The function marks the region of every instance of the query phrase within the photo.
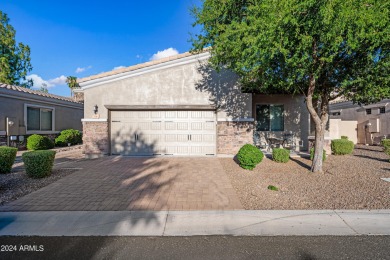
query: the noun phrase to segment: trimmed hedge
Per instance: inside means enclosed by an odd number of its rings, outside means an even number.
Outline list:
[[[55,145],[58,146],[67,146],[69,142],[72,145],[78,144],[82,142],[82,135],[80,132],[80,131],[72,129],[68,129],[61,131],[60,135],[55,139]]]
[[[344,139],[336,139],[331,141],[331,147],[332,153],[336,155],[340,155],[351,154],[353,151],[354,147],[354,143],[351,141]]]
[[[17,152],[17,148],[9,147],[5,146],[1,146],[0,149],[0,172],[1,174],[6,173],[10,173],[12,169],[12,166],[15,160]]]
[[[39,151],[35,151],[27,152],[22,155],[22,159],[24,163],[25,167],[26,173],[29,177],[36,178],[40,178],[45,177],[51,175],[52,168],[54,163],[54,160],[56,152],[51,150],[37,150]]]
[[[237,155],[237,158],[241,167],[245,169],[252,170],[256,167],[257,164],[261,162],[264,156],[264,154],[256,147],[250,144],[245,144],[245,145],[241,147]]]
[[[27,139],[27,149],[30,150],[34,151],[37,150],[45,150],[54,148],[54,144],[47,136],[43,136],[35,134],[30,136]]]
[[[272,149],[272,157],[275,162],[287,163],[289,161],[290,157],[290,151],[286,149],[280,148],[276,148]]]
[[[311,148],[310,151],[310,160],[313,160],[314,158],[314,148]],[[324,149],[323,152],[322,161],[325,161],[326,159],[326,152]]]
[[[341,139],[345,139],[348,140],[348,136],[341,136]]]

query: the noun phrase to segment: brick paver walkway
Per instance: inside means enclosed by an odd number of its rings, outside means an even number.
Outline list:
[[[99,210],[107,211],[134,210],[222,210],[243,209],[229,180],[217,158],[140,158],[118,157],[107,157],[99,159],[78,161],[61,164],[62,168],[82,168],[80,170],[28,195],[27,195],[0,208],[0,211],[86,211]]]

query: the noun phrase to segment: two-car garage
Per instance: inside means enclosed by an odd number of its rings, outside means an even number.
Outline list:
[[[111,154],[138,156],[153,155],[178,155],[189,156],[216,155],[216,115],[214,110],[163,110],[159,109],[149,110],[144,109],[142,110],[114,110],[110,111],[110,122]]]

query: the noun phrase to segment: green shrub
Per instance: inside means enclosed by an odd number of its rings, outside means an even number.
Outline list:
[[[314,158],[314,148],[311,148],[310,151],[310,160],[313,160]],[[322,160],[325,161],[326,159],[326,152],[327,151],[323,150],[323,155]]]
[[[348,136],[341,136],[341,139],[345,139],[348,140]]]
[[[381,142],[381,144],[384,148],[384,152],[388,155],[390,156],[390,139],[383,139]]]
[[[39,151],[35,151],[27,152],[22,155],[22,159],[24,163],[25,167],[26,173],[29,177],[36,178],[40,178],[48,176],[51,174],[52,169],[56,152],[51,150],[37,150]]]
[[[61,131],[60,135],[55,139],[55,145],[58,146],[67,146],[68,144],[69,143],[73,145],[78,144],[82,142],[82,135],[80,132],[80,131],[72,129],[69,129]]]
[[[1,146],[0,149],[0,173],[7,173],[11,172],[12,166],[15,160],[17,152],[17,148],[9,147],[5,146]]]
[[[268,190],[277,191],[279,190],[276,186],[270,185],[267,187]]]
[[[43,136],[35,134],[30,136],[27,139],[27,149],[35,151],[36,150],[45,150],[50,149],[54,147],[54,143],[46,136]]]
[[[287,163],[289,161],[290,151],[286,149],[280,148],[276,148],[272,149],[272,156],[274,161],[283,163]]]
[[[261,162],[264,156],[264,155],[259,149],[254,146],[250,144],[246,144],[242,147],[241,147],[237,155],[237,160],[238,158],[239,163],[242,168],[252,170],[257,164]]]
[[[350,154],[353,152],[354,146],[353,142],[345,139],[336,139],[331,141],[331,149],[333,154],[337,155],[341,155]]]

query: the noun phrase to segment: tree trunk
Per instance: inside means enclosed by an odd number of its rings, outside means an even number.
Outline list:
[[[321,96],[320,105],[320,110],[318,114],[316,107],[315,109],[313,103],[313,98],[316,82],[314,75],[310,75],[310,79],[308,91],[306,98],[306,102],[307,108],[311,116],[312,120],[315,124],[315,142],[314,157],[312,162],[311,171],[316,172],[322,173],[322,160],[323,154],[324,140],[325,130],[328,119],[328,97],[325,95]]]
[[[325,125],[320,124],[322,125],[318,126],[316,124],[315,133],[315,140],[314,153],[314,157],[312,162],[311,171],[313,172],[317,172],[321,173],[322,172],[323,154],[324,143]]]

